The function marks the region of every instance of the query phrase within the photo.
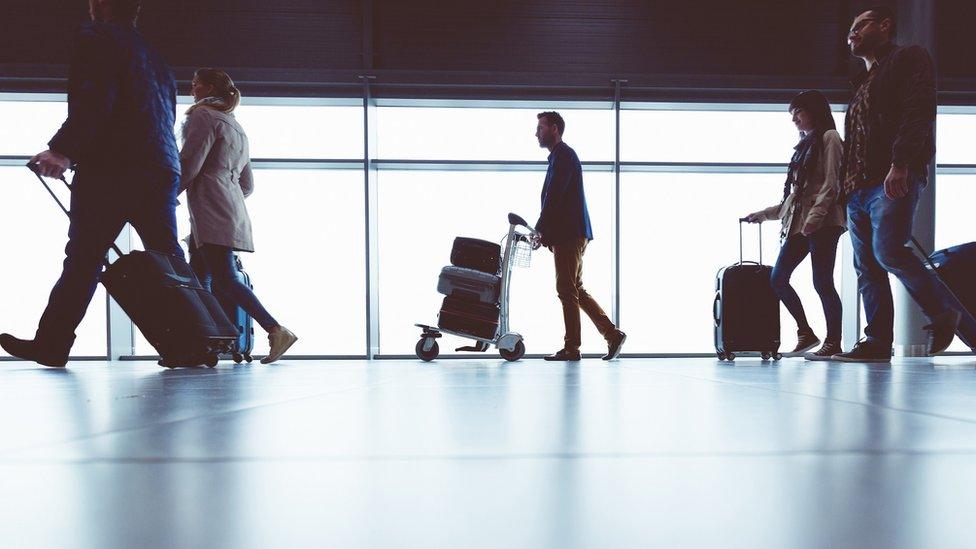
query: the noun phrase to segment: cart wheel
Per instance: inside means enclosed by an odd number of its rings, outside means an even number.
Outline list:
[[[232,358],[235,363],[235,364],[239,364],[244,361],[244,357],[242,354],[238,353],[234,353]]]
[[[736,356],[736,355],[730,352],[731,353],[727,353],[726,358],[727,360],[731,362],[735,360]]]
[[[777,361],[781,360],[783,356],[781,353],[777,352],[772,355],[773,359]]]
[[[439,354],[439,344],[434,340],[430,349],[425,352],[424,347],[426,339],[420,339],[415,347],[415,351],[418,358],[425,362],[429,362],[435,359]]]
[[[206,363],[205,363],[208,368],[215,368],[217,365],[219,361],[219,356],[215,354],[213,354],[208,356],[207,361]]]
[[[768,352],[762,352],[761,355],[762,360],[765,361],[769,361],[772,356],[772,354]]]
[[[507,361],[512,362],[517,361],[524,356],[525,352],[525,347],[523,342],[520,339],[516,344],[514,349],[510,351],[502,349],[499,349],[499,353],[501,357]]]
[[[252,356],[249,354],[244,354],[243,356],[246,363],[250,364],[253,360]]]

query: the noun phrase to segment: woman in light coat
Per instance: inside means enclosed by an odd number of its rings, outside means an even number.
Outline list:
[[[180,152],[182,174],[180,192],[186,191],[192,231],[190,241],[191,263],[202,283],[226,300],[240,306],[269,334],[270,352],[261,362],[266,364],[278,360],[298,338],[293,333],[279,324],[267,311],[249,287],[237,280],[234,251],[254,252],[251,224],[244,202],[253,190],[253,179],[249,161],[248,138],[232,113],[240,101],[240,93],[226,72],[205,68],[195,71],[191,91],[196,103],[188,109],[183,127],[183,146]]]
[[[820,341],[808,324],[801,301],[789,282],[792,273],[809,253],[811,260],[814,286],[821,300],[826,318],[827,334],[820,349],[805,356],[810,360],[827,360],[841,351],[842,303],[834,285],[833,275],[838,242],[846,227],[846,214],[843,204],[838,200],[841,184],[843,144],[831,114],[829,103],[822,93],[810,90],[797,95],[788,107],[801,137],[790,163],[781,203],[748,215],[745,220],[756,223],[776,219],[781,219],[783,244],[771,276],[772,287],[798,324],[798,342],[792,354],[796,356],[815,347]]]

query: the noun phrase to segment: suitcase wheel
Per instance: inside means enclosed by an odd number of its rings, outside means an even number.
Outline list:
[[[777,361],[781,360],[783,355],[781,353],[777,352],[773,354],[772,357],[775,361]]]
[[[728,362],[734,361],[735,357],[736,357],[733,353],[729,352],[729,353],[720,352],[716,354],[718,355],[717,356],[720,361],[730,361]]]
[[[511,362],[518,361],[525,353],[525,347],[523,342],[520,339],[516,344],[514,349],[510,351],[502,349],[499,349],[499,353],[501,357],[507,361]]]
[[[238,353],[234,353],[232,357],[232,358],[235,363],[235,364],[239,364],[244,361],[244,357],[242,354]]]
[[[219,356],[216,354],[209,355],[205,364],[209,368],[215,368],[219,361]]]
[[[432,341],[432,344],[429,349],[425,351],[424,349],[427,338],[421,338],[417,343],[415,347],[415,351],[418,358],[425,362],[429,362],[435,359],[439,354],[439,346],[436,341]]]
[[[249,364],[252,363],[253,359],[251,355],[246,353],[243,356],[245,362]]]
[[[765,361],[769,361],[772,356],[773,355],[769,352],[762,352],[761,355],[762,360]]]

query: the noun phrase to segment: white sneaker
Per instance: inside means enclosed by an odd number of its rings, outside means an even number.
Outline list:
[[[261,360],[261,364],[269,364],[274,362],[281,358],[284,354],[298,339],[296,335],[283,326],[279,326],[268,334],[270,349],[268,356]]]

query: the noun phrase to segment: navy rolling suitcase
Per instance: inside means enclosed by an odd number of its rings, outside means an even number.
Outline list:
[[[100,278],[110,296],[117,302],[160,355],[159,365],[168,367],[216,366],[220,354],[229,351],[239,335],[214,296],[202,287],[189,265],[179,257],[149,250],[124,254],[113,244],[110,248],[120,257],[114,262],[107,265]],[[71,214],[41,176],[34,171],[38,178],[66,215]],[[62,177],[62,182],[71,190],[71,185]]]
[[[962,314],[956,333],[962,342],[976,352],[976,282],[976,242],[964,244],[937,251],[927,257],[924,249],[913,236],[912,242],[925,259],[927,266],[947,288],[955,304],[955,308]]]
[[[254,346],[254,334],[253,319],[245,310],[234,303],[229,303],[218,297],[218,300],[221,304],[227,316],[237,329],[240,335],[227,355],[237,363],[246,362],[252,362],[251,354]],[[244,269],[239,256],[235,254],[235,273],[237,280],[252,290],[253,286],[250,276]]]
[[[759,352],[764,360],[771,358],[779,360],[780,332],[779,300],[772,288],[770,281],[772,268],[762,264],[761,241],[761,223],[760,228],[760,258],[758,263],[742,261],[742,225],[744,219],[739,221],[740,251],[740,261],[719,271],[716,278],[715,296],[713,304],[714,338],[717,356],[721,360],[734,360],[736,352]]]

